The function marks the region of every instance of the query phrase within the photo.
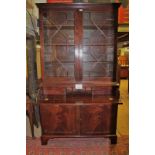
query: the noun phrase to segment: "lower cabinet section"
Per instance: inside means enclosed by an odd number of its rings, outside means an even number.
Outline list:
[[[117,109],[118,105],[116,104],[64,104],[40,103],[40,113],[42,132],[42,144],[47,144],[47,141],[52,138],[59,137],[97,137],[95,136],[102,137],[107,137],[111,138],[111,143],[116,143],[116,127],[117,113]]]

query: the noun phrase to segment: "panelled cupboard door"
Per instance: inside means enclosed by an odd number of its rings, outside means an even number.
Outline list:
[[[45,134],[62,135],[73,135],[77,134],[77,110],[76,106],[72,105],[63,105],[49,104],[43,103],[45,104],[40,104],[41,120],[42,127],[43,131],[41,131]]]
[[[109,134],[111,133],[112,115],[112,106],[106,105],[92,105],[88,106],[86,105],[82,105],[80,108],[80,116],[81,120],[80,127],[80,134],[83,135],[98,135]]]

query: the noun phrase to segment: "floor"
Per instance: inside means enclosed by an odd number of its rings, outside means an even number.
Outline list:
[[[27,137],[26,142],[26,155],[129,155],[128,141],[128,137],[122,136],[123,137],[118,137],[118,141],[116,145],[112,145],[110,144],[110,140],[106,138],[105,139],[103,138],[59,138],[50,140],[47,145],[41,145],[41,143],[40,138],[38,138],[32,139],[31,137]]]

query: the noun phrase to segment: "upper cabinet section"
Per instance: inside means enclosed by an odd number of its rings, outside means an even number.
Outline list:
[[[117,60],[116,54],[117,50],[116,41],[117,24],[118,8],[119,4],[89,4],[75,3],[73,4],[38,4],[40,17],[40,34],[41,44],[42,78],[60,78],[71,79],[77,82],[85,80],[95,79],[100,78],[106,78],[111,81],[115,81]]]

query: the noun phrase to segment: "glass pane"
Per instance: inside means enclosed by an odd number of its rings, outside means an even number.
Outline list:
[[[74,38],[74,12],[70,11],[62,11],[64,12],[56,11],[49,11],[43,14],[44,37],[44,59],[45,65],[44,63],[45,69],[45,76],[58,77],[73,77],[74,75],[74,63],[75,59]]]
[[[97,63],[88,62],[86,63],[84,62],[83,64],[83,68],[84,76],[91,77],[112,77],[113,69],[113,65],[109,63],[105,63],[101,62]]]
[[[114,47],[113,49],[114,43],[114,18],[112,14],[112,13],[92,12],[84,12],[83,15],[83,65],[83,76],[86,77],[112,77],[113,75],[113,61],[114,57],[113,52],[114,54]]]

